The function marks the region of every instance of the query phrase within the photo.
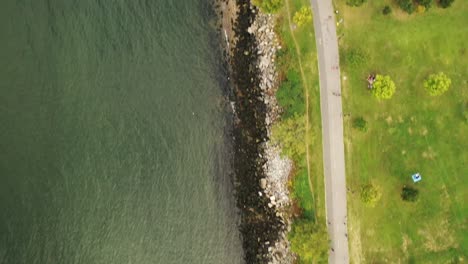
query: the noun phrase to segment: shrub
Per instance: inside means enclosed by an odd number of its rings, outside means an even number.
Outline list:
[[[312,12],[309,6],[304,6],[298,11],[294,13],[293,20],[294,22],[297,26],[301,26],[311,22],[312,20]]]
[[[324,225],[314,223],[313,221],[300,219],[294,221],[291,228],[291,232],[287,235],[291,243],[291,250],[299,256],[301,263],[325,263],[328,258],[328,236]]]
[[[380,189],[376,186],[372,184],[366,184],[361,187],[361,194],[360,192],[361,201],[365,204],[372,207],[373,206],[379,201],[381,197],[381,193]]]
[[[431,74],[424,82],[424,86],[428,93],[432,96],[438,96],[446,92],[449,88],[451,84],[451,79],[447,77],[444,73],[440,72],[437,74]]]
[[[389,76],[378,75],[377,74],[371,91],[374,96],[378,99],[389,99],[392,97],[395,92],[396,88],[395,83],[393,82]]]
[[[363,132],[366,132],[367,130],[367,121],[362,117],[358,117],[354,119],[352,124],[353,126],[353,128],[357,129]]]
[[[276,94],[276,97],[280,106],[284,109],[283,117],[288,118],[296,114],[301,115],[305,113],[305,108],[304,91],[301,82],[300,74],[296,70],[289,69],[286,78],[282,83]]]
[[[420,192],[416,189],[412,187],[406,186],[405,185],[402,189],[401,196],[402,200],[410,202],[414,202],[417,201],[419,193]]]
[[[253,0],[253,4],[258,7],[262,11],[265,13],[276,13],[281,8],[283,4],[283,0]]]
[[[297,161],[304,155],[306,150],[305,141],[306,121],[304,116],[293,115],[293,117],[283,120],[275,124],[272,129],[272,141],[277,144],[280,144],[282,148],[282,154],[287,156]]]
[[[397,2],[400,8],[409,14],[412,14],[415,10],[412,0],[397,0]]]
[[[422,6],[426,9],[429,9],[432,5],[433,0],[417,0],[417,3]]]
[[[345,50],[344,59],[344,64],[354,67],[362,65],[368,60],[368,56],[366,52],[359,48],[351,48],[346,51]]]
[[[455,1],[453,0],[440,0],[439,3],[439,5],[443,8],[447,8],[451,6],[451,4]]]
[[[296,173],[292,180],[291,184],[291,198],[296,201],[301,210],[300,214],[305,218],[310,219],[315,219],[315,211],[314,198],[312,195],[309,183],[309,178],[306,167],[300,168],[301,164],[297,164],[299,165],[295,168]]]
[[[391,13],[392,11],[391,7],[387,5],[383,8],[382,13],[384,14],[382,15],[387,15]]]
[[[417,5],[416,9],[416,13],[424,13],[426,9],[423,5]]]
[[[347,0],[346,3],[347,5],[352,6],[360,6],[367,1],[365,0]]]

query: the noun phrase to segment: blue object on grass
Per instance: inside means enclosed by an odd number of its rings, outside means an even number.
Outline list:
[[[413,182],[418,182],[422,180],[422,178],[420,174],[421,173],[417,173],[412,175]]]

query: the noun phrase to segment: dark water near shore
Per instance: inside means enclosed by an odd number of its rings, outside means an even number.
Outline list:
[[[242,263],[242,250],[237,225],[238,217],[234,211],[235,203],[229,188],[231,167],[227,164],[229,148],[225,143],[225,130],[229,126],[223,94],[225,73],[222,69],[220,52],[214,52],[217,39],[208,23],[212,15],[207,0],[175,1],[167,0],[145,1],[29,1],[3,0],[0,6],[0,263]]]

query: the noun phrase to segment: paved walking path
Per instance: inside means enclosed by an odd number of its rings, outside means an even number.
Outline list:
[[[323,155],[325,183],[327,218],[327,223],[330,241],[329,263],[344,264],[349,263],[348,239],[347,234],[347,209],[343,133],[342,110],[338,43],[336,33],[336,23],[331,0],[311,0],[313,10],[315,34],[317,46],[320,81],[321,112],[322,120],[323,146]]]

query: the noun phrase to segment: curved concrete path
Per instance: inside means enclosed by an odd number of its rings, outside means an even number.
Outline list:
[[[338,45],[336,33],[336,23],[331,0],[311,0],[314,17],[314,24],[318,56],[320,83],[321,110],[323,142],[323,155],[325,184],[327,219],[327,224],[330,240],[329,263],[344,264],[349,263],[348,239],[347,230],[347,208],[345,174],[345,167],[343,133],[342,110],[340,76]]]

